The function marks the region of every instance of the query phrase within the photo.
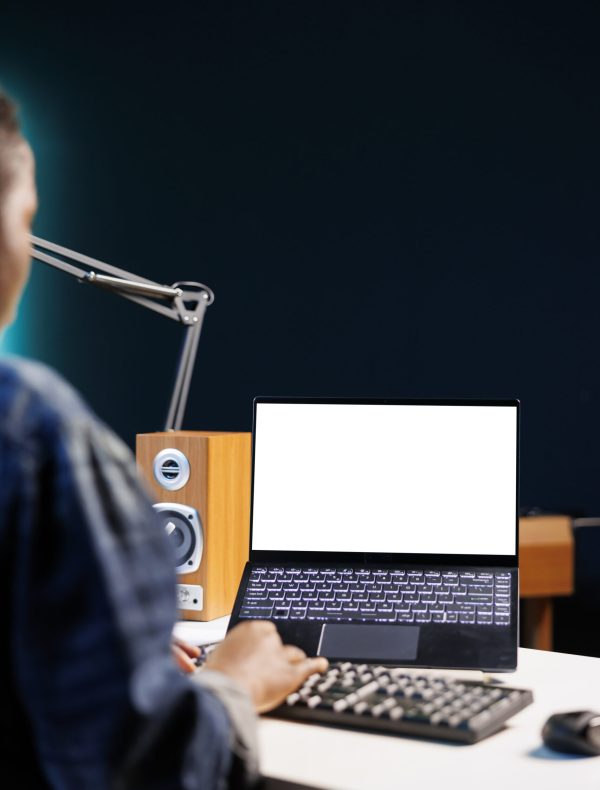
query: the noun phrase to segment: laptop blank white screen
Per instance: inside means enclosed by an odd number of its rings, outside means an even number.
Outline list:
[[[428,554],[512,555],[516,554],[517,406],[368,404],[258,403],[256,407],[252,549],[278,551],[349,552]]]

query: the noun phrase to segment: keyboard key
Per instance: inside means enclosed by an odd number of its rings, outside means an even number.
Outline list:
[[[486,596],[480,595],[474,595],[468,594],[459,600],[463,603],[486,604],[492,604],[493,600],[493,595]]]
[[[475,613],[475,607],[473,604],[453,603],[455,604],[448,605],[446,610],[447,612],[466,613]]]
[[[272,607],[249,607],[243,606],[240,610],[240,617],[261,618],[269,618],[272,611]]]
[[[362,603],[359,608],[359,611],[361,614],[366,613],[374,613],[376,610],[376,606],[375,604],[370,602],[365,602],[367,603]]]

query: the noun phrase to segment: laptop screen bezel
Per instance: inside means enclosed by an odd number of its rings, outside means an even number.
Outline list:
[[[249,544],[249,561],[256,563],[309,564],[314,563],[332,565],[348,564],[369,566],[388,565],[446,565],[519,568],[519,479],[520,457],[520,401],[516,399],[415,399],[289,397],[279,396],[256,396],[253,402],[251,497]],[[516,428],[516,486],[515,509],[515,555],[412,554],[398,553],[284,551],[252,549],[254,509],[254,486],[257,408],[259,404],[334,404],[446,406],[492,406],[516,408],[517,421]]]

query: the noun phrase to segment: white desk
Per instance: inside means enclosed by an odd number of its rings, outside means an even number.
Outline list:
[[[265,775],[329,790],[383,790],[389,788],[417,788],[421,790],[459,787],[463,790],[594,790],[600,789],[600,758],[575,757],[553,753],[542,745],[540,731],[546,718],[554,712],[581,709],[600,710],[600,659],[569,655],[520,648],[517,673],[496,676],[510,685],[531,688],[534,693],[534,703],[511,719],[504,730],[477,744],[466,746],[406,738],[375,735],[263,718],[260,725],[261,765]],[[195,624],[196,634],[201,639],[202,630],[210,626],[214,634],[214,624]],[[193,637],[195,631],[186,625],[186,637]],[[224,630],[227,620],[223,617],[220,627]]]

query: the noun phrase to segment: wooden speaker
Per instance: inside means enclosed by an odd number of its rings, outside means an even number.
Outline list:
[[[157,503],[156,508],[174,545],[177,557],[178,605],[182,619],[203,621],[215,619],[231,612],[245,563],[248,559],[249,546],[251,465],[251,433],[241,433],[192,431],[177,431],[136,435],[136,455],[139,468],[148,482]]]

